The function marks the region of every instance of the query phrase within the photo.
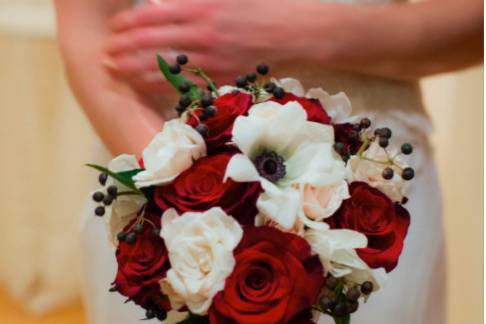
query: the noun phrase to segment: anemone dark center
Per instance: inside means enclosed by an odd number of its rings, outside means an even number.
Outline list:
[[[283,157],[274,152],[264,152],[258,156],[255,160],[255,164],[258,171],[261,176],[266,179],[272,182],[276,182],[282,178],[286,175],[286,169]]]

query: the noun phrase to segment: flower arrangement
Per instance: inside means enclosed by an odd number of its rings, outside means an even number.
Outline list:
[[[269,66],[261,64],[251,73],[236,80],[236,86],[217,87],[200,68],[187,68],[188,58],[181,54],[171,66],[160,55],[157,60],[165,77],[181,94],[177,108],[179,118],[167,122],[146,148],[141,159],[131,155],[121,155],[112,160],[107,167],[88,165],[101,172],[99,181],[103,187],[92,194],[97,206],[94,212],[105,220],[110,237],[116,247],[118,269],[111,291],[120,293],[145,309],[147,318],[165,319],[169,310],[185,311],[188,315],[182,323],[314,323],[320,314],[332,316],[337,324],[349,323],[351,315],[376,291],[382,288],[386,277],[397,265],[410,222],[410,215],[404,207],[406,182],[414,178],[414,170],[406,165],[405,156],[412,153],[413,147],[408,142],[395,149],[389,144],[393,132],[387,128],[371,129],[371,119],[352,116],[350,102],[344,93],[330,95],[318,87],[305,92],[299,81],[290,78],[278,80],[268,78]],[[208,90],[203,90],[183,75],[183,71],[192,73],[204,82]]]

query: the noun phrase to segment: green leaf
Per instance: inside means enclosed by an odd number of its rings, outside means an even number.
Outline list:
[[[333,317],[335,322],[335,324],[350,324],[350,319],[351,319],[349,315],[342,317]]]
[[[193,99],[200,99],[202,95],[201,90],[192,82],[186,78],[180,73],[176,74],[171,73],[169,67],[168,63],[157,53],[157,59],[159,67],[161,71],[167,80],[180,92],[179,88],[181,84],[186,83],[190,84],[190,89],[188,95]]]
[[[90,167],[104,173],[108,174],[108,175],[129,188],[138,191],[136,187],[132,178],[137,174],[143,170],[141,169],[136,169],[120,172],[113,172],[106,168],[105,167],[93,164],[86,164],[86,166]]]
[[[208,316],[199,316],[192,314],[190,314],[186,319],[177,323],[178,324],[209,324],[209,320]]]

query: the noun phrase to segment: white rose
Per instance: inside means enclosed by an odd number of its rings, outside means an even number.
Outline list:
[[[367,264],[361,260],[355,250],[358,248],[365,248],[368,244],[366,236],[355,231],[344,229],[331,229],[327,226],[322,226],[318,229],[309,229],[305,232],[304,236],[310,245],[312,249],[319,257],[327,274],[330,273],[336,278],[345,277],[348,282],[360,284],[366,281],[372,281],[375,291],[383,286],[386,280],[386,271],[382,268],[374,270],[369,268]]]
[[[141,194],[139,195],[120,195],[113,201],[111,205],[105,207],[105,214],[103,218],[105,222],[107,231],[110,239],[115,246],[118,244],[116,236],[131,220],[135,218],[137,213],[147,201],[145,197]],[[109,170],[116,173],[140,168],[136,156],[124,154],[113,159],[108,165]],[[110,177],[108,177],[105,186],[97,191],[100,191],[107,195],[107,187],[114,185],[118,188],[118,192],[134,191]]]
[[[162,291],[168,295],[173,308],[178,309],[185,305],[194,314],[202,315],[206,313],[216,293],[223,289],[226,278],[230,275],[233,270],[235,262],[233,255],[233,250],[242,238],[243,233],[240,225],[220,208],[216,207],[202,213],[194,212],[189,212],[179,216],[174,209],[167,210],[162,217],[162,230],[161,235],[164,239],[169,253],[171,268],[161,283]]]
[[[194,161],[206,155],[206,148],[204,140],[200,134],[190,126],[184,123],[179,119],[175,119],[165,123],[161,132],[157,134],[151,142],[145,149],[143,153],[143,159],[145,170],[137,174],[134,179],[138,188],[169,183],[175,179],[178,175],[190,167]]]
[[[352,156],[347,163],[347,167],[351,174],[351,180],[365,182],[381,191],[394,201],[399,202],[403,199],[406,191],[406,181],[402,179],[400,168],[395,165],[389,165],[378,163],[364,159],[362,159],[357,156]],[[378,161],[387,161],[388,157],[384,149],[379,146],[375,141],[370,146],[364,153],[364,157]],[[389,180],[384,179],[382,175],[383,170],[388,167],[392,168],[394,172],[393,178]],[[405,163],[398,157],[393,160],[402,168],[406,167]],[[396,150],[389,150],[391,156],[396,156]]]

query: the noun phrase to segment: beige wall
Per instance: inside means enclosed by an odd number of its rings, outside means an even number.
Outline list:
[[[8,1],[0,0],[0,119],[2,123],[0,134],[2,185],[0,200],[0,264],[9,266],[0,269],[0,284],[9,288],[16,297],[29,302],[32,309],[39,310],[49,303],[67,300],[76,292],[77,282],[69,279],[71,266],[77,259],[73,239],[76,234],[79,211],[83,202],[78,198],[84,195],[86,179],[93,174],[82,168],[81,164],[91,159],[92,131],[70,96],[63,80],[60,60],[54,41],[48,37],[52,31],[52,12],[42,9],[38,27],[29,18],[18,30],[10,12],[3,10]],[[449,324],[466,323],[474,324],[482,322],[482,243],[483,215],[482,211],[483,93],[483,69],[474,69],[460,73],[424,80],[425,100],[437,128],[433,138],[445,199],[445,222],[448,242],[449,274]],[[56,297],[56,291],[68,291],[60,297]],[[32,11],[27,11],[27,17],[31,17]],[[40,294],[43,288],[48,294]]]

